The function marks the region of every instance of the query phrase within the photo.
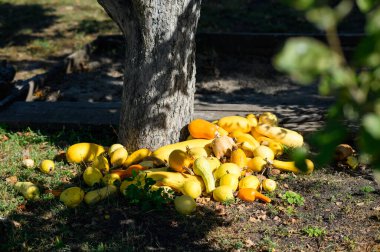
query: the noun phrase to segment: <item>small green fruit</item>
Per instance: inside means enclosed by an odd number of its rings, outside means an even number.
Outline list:
[[[195,200],[191,197],[187,195],[183,195],[175,198],[174,203],[175,209],[181,214],[188,215],[195,211],[196,209],[196,204]]]

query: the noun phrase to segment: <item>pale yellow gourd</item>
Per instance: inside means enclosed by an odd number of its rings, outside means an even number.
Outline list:
[[[212,140],[204,139],[191,139],[193,140],[188,140],[181,142],[176,143],[167,145],[159,148],[152,153],[151,156],[152,157],[161,161],[161,162],[168,163],[169,157],[172,151],[176,150],[176,149],[180,150],[185,151],[189,148],[198,147],[204,147],[212,142]]]
[[[85,203],[91,205],[96,203],[100,201],[105,199],[110,196],[117,193],[117,187],[113,185],[108,185],[104,187],[96,190],[90,191],[85,194],[84,199]]]
[[[234,131],[240,131],[244,133],[250,132],[252,123],[247,118],[240,116],[228,116],[220,119],[219,119],[217,124],[225,130],[230,133]]]
[[[281,127],[271,126],[267,124],[259,124],[255,129],[258,133],[265,136],[275,140],[280,143],[286,146],[291,147],[301,147],[303,144],[303,136],[298,133],[292,130],[286,129]]]
[[[197,159],[196,159],[193,166],[193,170],[195,174],[201,176],[205,185],[206,189],[206,193],[211,193],[215,188],[215,180],[213,176],[212,169],[206,157],[201,157]]]

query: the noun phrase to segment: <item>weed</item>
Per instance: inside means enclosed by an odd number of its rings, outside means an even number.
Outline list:
[[[129,203],[140,206],[143,211],[157,210],[161,210],[169,203],[173,200],[173,196],[174,192],[171,190],[166,190],[163,188],[159,188],[156,190],[152,190],[152,186],[156,184],[156,181],[150,178],[145,177],[142,179],[135,179],[138,175],[134,172],[134,176],[128,180],[137,182],[132,184],[126,188],[125,195]]]
[[[232,246],[236,249],[242,249],[244,247],[244,243],[240,241],[237,242]]]
[[[275,250],[277,246],[277,244],[273,241],[272,240],[269,236],[265,236],[260,242],[259,244],[262,248],[263,249],[270,252],[275,251]]]
[[[293,206],[288,206],[286,209],[286,213],[289,217],[294,215],[296,211]]]
[[[356,245],[356,242],[354,240],[347,236],[344,236],[343,239],[344,242],[346,247],[348,247],[351,251],[355,249]]]
[[[57,51],[56,43],[53,42],[55,41],[43,39],[36,39],[38,40],[34,40],[28,47],[29,50],[32,55],[36,55],[45,56],[55,54],[53,53]]]
[[[279,211],[277,207],[271,204],[270,204],[266,207],[268,207],[269,214],[272,216],[277,216],[279,213]]]
[[[332,213],[331,213],[328,218],[329,223],[332,223],[336,218],[336,216]]]
[[[327,233],[325,229],[322,228],[309,226],[309,227],[304,228],[302,229],[302,233],[306,234],[309,237],[318,237],[323,236]]]
[[[235,203],[235,199],[229,199],[221,203],[224,204],[222,205],[229,206]]]
[[[286,203],[297,206],[301,206],[305,204],[304,203],[305,199],[299,194],[295,192],[291,191],[287,191],[282,197],[282,198]]]
[[[375,188],[369,185],[370,186],[362,186],[364,187],[360,188],[360,192],[361,191],[365,193],[371,193],[375,191]]]

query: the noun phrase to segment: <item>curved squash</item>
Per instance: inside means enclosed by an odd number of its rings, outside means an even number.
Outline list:
[[[224,117],[218,120],[218,126],[221,127],[230,133],[237,130],[242,132],[245,133],[250,132],[251,128],[251,121],[244,117],[240,116],[226,116],[228,117]]]
[[[301,147],[303,144],[303,136],[298,133],[294,131],[280,127],[271,126],[267,124],[259,124],[255,129],[258,133],[265,136],[277,141],[278,142],[285,145],[285,146],[292,147]]]
[[[103,146],[92,143],[78,143],[73,145],[72,145],[67,149],[66,154],[66,158],[68,162],[75,163],[90,162],[94,161],[95,157],[96,157],[105,152],[105,148]]]
[[[163,146],[154,151],[151,156],[165,163],[168,163],[169,157],[172,151],[176,150],[176,149],[180,150],[185,151],[189,148],[198,147],[204,147],[212,142],[212,140],[204,139],[191,139],[193,140],[188,140],[181,142],[176,143]]]

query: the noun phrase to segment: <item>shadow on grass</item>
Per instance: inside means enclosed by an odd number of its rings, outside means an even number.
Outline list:
[[[26,32],[31,30],[34,33],[39,32],[53,24],[57,17],[56,15],[52,14],[53,9],[44,7],[37,4],[33,4],[17,5],[6,3],[0,3],[0,48],[11,44],[14,45],[24,45],[35,38],[34,36],[26,33]]]
[[[94,189],[83,184],[82,173],[84,166],[75,165],[60,162],[56,169],[70,173],[77,171],[77,175],[64,178],[53,188],[43,182],[45,177],[50,175],[41,175],[40,183],[36,182],[41,190],[41,199],[37,201],[22,201],[15,210],[8,215],[0,218],[0,251],[22,251],[26,250],[39,251],[58,251],[62,250],[83,251],[142,251],[153,250],[176,251],[215,251],[207,241],[207,236],[210,231],[219,226],[227,226],[231,224],[226,218],[217,214],[214,209],[200,206],[193,216],[180,216],[174,209],[172,204],[165,207],[163,211],[154,211],[142,212],[137,206],[131,206],[121,194],[105,200],[93,206],[87,206],[84,202],[78,207],[74,209],[66,208],[53,193],[54,190],[60,190],[72,186],[81,186],[86,192]],[[25,145],[49,142],[48,146],[55,146],[59,149],[66,149],[69,145],[79,142],[93,142],[107,146],[116,142],[117,136],[108,129],[95,131],[88,128],[73,130],[69,129],[42,131],[32,129],[37,135],[31,134],[29,138],[24,140]],[[18,131],[6,130],[11,134],[19,132],[30,132],[30,128]],[[57,155],[57,165],[59,160]]]
[[[73,30],[86,34],[100,34],[109,33],[110,31],[119,32],[116,25],[113,21],[109,20],[101,21],[94,19],[84,19],[79,22],[78,26]]]
[[[129,206],[127,202],[120,195],[116,198],[111,198],[94,206],[88,206],[83,203],[78,208],[68,209],[55,199],[36,202],[29,202],[21,209],[7,217],[19,227],[10,224],[5,233],[7,241],[0,246],[2,250],[20,251],[25,249],[51,251],[59,249],[68,249],[76,251],[144,251],[151,250],[174,251],[218,251],[207,242],[207,234],[216,227],[232,225],[221,216],[216,215],[214,210],[203,207],[198,207],[196,213],[190,216],[179,215],[171,205],[164,211],[152,211],[147,213],[141,212],[138,208]]]

